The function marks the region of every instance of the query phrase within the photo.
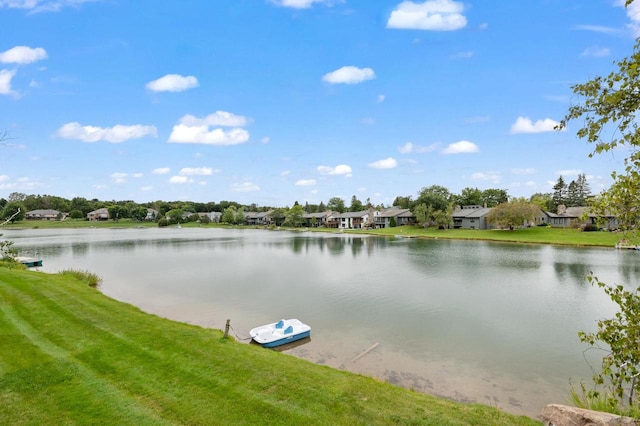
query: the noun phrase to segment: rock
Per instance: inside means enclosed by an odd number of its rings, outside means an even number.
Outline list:
[[[568,406],[556,404],[550,404],[543,409],[540,416],[543,421],[545,426],[636,426],[640,425],[638,421],[631,418],[608,413],[594,411]]]

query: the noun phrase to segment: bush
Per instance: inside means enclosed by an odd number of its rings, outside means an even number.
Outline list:
[[[167,227],[169,225],[169,221],[164,217],[158,221],[158,227]]]
[[[95,288],[99,286],[102,280],[98,275],[86,271],[69,269],[61,271],[61,274],[64,275],[71,276],[81,282],[86,284],[91,287]]]
[[[582,231],[586,232],[590,232],[599,231],[600,229],[597,225],[593,224],[587,224],[582,227]]]

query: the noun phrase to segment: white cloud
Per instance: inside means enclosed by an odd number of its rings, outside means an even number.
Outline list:
[[[295,186],[315,186],[316,184],[316,180],[314,179],[304,179],[296,181]]]
[[[168,74],[158,79],[145,84],[147,89],[156,92],[181,92],[193,88],[198,87],[199,85],[197,78],[193,76],[184,76],[176,74]]]
[[[192,143],[225,146],[241,144],[249,140],[249,132],[241,127],[247,125],[250,120],[246,117],[223,111],[217,111],[201,119],[189,114],[182,117],[177,125],[174,125],[170,136],[168,142],[173,143]],[[234,128],[227,130],[220,128],[209,129],[211,126],[234,127]]]
[[[270,141],[270,137],[264,137],[260,139],[260,142],[264,144],[268,144]]]
[[[405,145],[398,147],[398,151],[403,154],[418,153],[424,153],[431,152],[435,150],[439,147],[439,144],[437,143],[425,146],[416,145],[408,141]]]
[[[636,38],[640,35],[640,5],[637,0],[626,6],[626,13],[631,22],[628,26],[633,31]],[[625,0],[618,0],[617,3],[618,6],[625,7]]]
[[[573,28],[573,29],[578,30],[583,30],[602,33],[605,34],[611,34],[616,33],[619,31],[618,30],[614,28],[601,26],[591,25],[578,25],[574,27]]]
[[[153,189],[153,186],[144,186],[139,189],[142,191],[149,191]]]
[[[458,52],[450,56],[451,59],[467,59],[472,58],[474,54],[473,51],[461,51],[463,52]]]
[[[559,124],[557,121],[547,118],[543,120],[538,120],[534,123],[527,117],[522,117],[520,116],[512,126],[510,130],[511,134],[528,133],[536,133],[551,132],[555,131],[555,127]]]
[[[533,174],[537,171],[533,168],[515,168],[510,171],[514,174],[521,175],[528,175]]]
[[[287,7],[297,9],[302,9],[311,8],[314,3],[322,4],[323,3],[329,5],[333,4],[335,0],[271,0],[275,5],[283,7]]]
[[[193,143],[213,145],[235,145],[245,143],[249,138],[249,132],[244,129],[237,128],[226,131],[220,128],[209,130],[208,126],[188,126],[180,124],[173,127],[169,140],[170,143]]]
[[[179,173],[179,175],[184,176],[208,176],[219,172],[219,170],[215,170],[211,168],[205,167],[201,167],[203,168],[182,168]]]
[[[111,179],[114,183],[122,184],[120,183],[126,183],[126,179],[128,175],[127,173],[121,173],[117,172],[110,175]]]
[[[375,72],[370,68],[360,68],[353,66],[344,66],[334,71],[326,74],[322,78],[323,81],[332,84],[358,84],[375,78]]]
[[[583,172],[579,169],[568,169],[566,170],[560,170],[556,172],[557,175],[566,176],[577,176]]]
[[[279,174],[284,177],[290,175],[291,172],[288,170],[284,171]]]
[[[0,53],[0,62],[4,63],[23,64],[28,64],[47,58],[47,54],[45,49],[39,47],[37,48],[32,48],[25,46],[17,46]]]
[[[247,117],[238,115],[224,111],[217,111],[214,113],[210,114],[203,118],[199,118],[189,114],[184,115],[178,123],[188,126],[211,126],[234,127],[244,127],[249,123],[249,119]]]
[[[386,27],[394,29],[402,29],[446,31],[458,30],[465,27],[467,23],[466,17],[462,14],[464,7],[463,3],[450,0],[430,0],[420,3],[415,3],[412,1],[403,1],[392,11],[387,23]]]
[[[136,172],[138,173],[133,173],[132,176],[134,178],[142,178],[144,176],[143,173],[142,173]]]
[[[450,144],[441,152],[444,154],[451,154],[470,153],[474,153],[479,152],[479,147],[475,144],[469,141],[463,140],[458,142]]]
[[[492,171],[488,171],[490,172],[480,172],[472,174],[471,177],[473,180],[488,181],[495,183],[500,183],[501,179],[501,175],[500,172]]]
[[[152,170],[152,173],[155,174],[166,174],[170,173],[170,168],[166,167],[162,168],[157,168]]]
[[[74,139],[86,142],[96,142],[102,140],[113,143],[118,143],[133,139],[138,139],[147,136],[157,137],[157,130],[155,126],[145,125],[118,125],[108,128],[104,128],[93,126],[83,126],[77,122],[72,122],[64,125],[56,132],[58,136],[65,139]]]
[[[334,167],[328,166],[318,166],[317,169],[319,173],[326,175],[345,175],[350,178],[352,171],[351,167],[345,164],[342,164]]]
[[[172,176],[169,180],[170,183],[177,184],[185,184],[191,181],[190,180],[188,177],[184,176]]]
[[[593,46],[586,49],[582,52],[581,56],[586,57],[605,57],[610,55],[610,49],[608,48],[601,48],[597,46]]]
[[[362,124],[367,125],[373,125],[376,123],[374,119],[370,117],[366,117],[361,120],[361,122]]]
[[[376,161],[368,164],[368,167],[378,169],[392,169],[396,167],[397,167],[397,160],[391,157],[385,159]]]
[[[15,70],[6,70],[2,69],[4,70],[0,70],[0,94],[5,95],[9,95],[14,93],[11,88],[11,79],[15,76],[16,72]]]
[[[56,12],[66,7],[72,7],[77,8],[84,3],[100,1],[101,0],[0,0],[0,7],[17,8],[30,10],[30,13],[49,12]]]
[[[384,102],[386,98],[386,96],[381,94],[377,96],[377,102],[380,103]]]
[[[236,183],[232,184],[231,186],[231,190],[235,192],[255,192],[260,190],[259,186],[251,182],[246,181],[248,182]]]

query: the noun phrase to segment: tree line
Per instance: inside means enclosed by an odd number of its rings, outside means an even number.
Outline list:
[[[27,194],[13,191],[7,198],[0,198],[0,219],[6,219],[20,210],[20,212],[12,221],[24,220],[26,212],[36,210],[56,210],[74,219],[85,219],[88,213],[106,207],[112,220],[129,219],[140,221],[148,218],[147,209],[151,208],[158,212],[156,220],[167,219],[171,224],[184,220],[201,220],[199,213],[219,212],[223,215],[221,221],[235,224],[244,223],[245,212],[271,212],[272,221],[278,225],[302,223],[302,214],[323,212],[329,210],[341,213],[363,211],[373,208],[379,210],[389,207],[383,204],[373,205],[368,197],[364,202],[353,194],[348,205],[341,197],[332,197],[326,203],[312,204],[307,202],[303,205],[296,202],[290,207],[247,205],[233,201],[207,202],[177,201],[157,201],[142,203],[137,203],[131,200],[113,200],[109,201],[79,197],[69,199],[52,195]],[[510,201],[529,202],[547,211],[556,212],[559,205],[574,206],[585,206],[589,195],[589,189],[585,175],[579,175],[577,180],[567,184],[561,175],[552,193],[536,193],[528,199],[518,199],[510,197],[505,189],[490,188],[483,190],[469,187],[465,188],[457,195],[441,185],[432,185],[421,189],[415,199],[411,196],[398,196],[393,200],[392,206],[411,210],[420,224],[444,226],[449,224],[454,206],[478,205],[485,207],[494,207]],[[183,217],[189,212],[193,217]]]

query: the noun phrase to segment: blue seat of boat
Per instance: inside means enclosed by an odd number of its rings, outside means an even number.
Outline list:
[[[289,334],[293,333],[293,328],[291,325],[285,329],[284,334]]]
[[[284,324],[284,320],[280,320],[277,324],[276,322],[275,328],[277,329],[279,329],[283,328]]]

